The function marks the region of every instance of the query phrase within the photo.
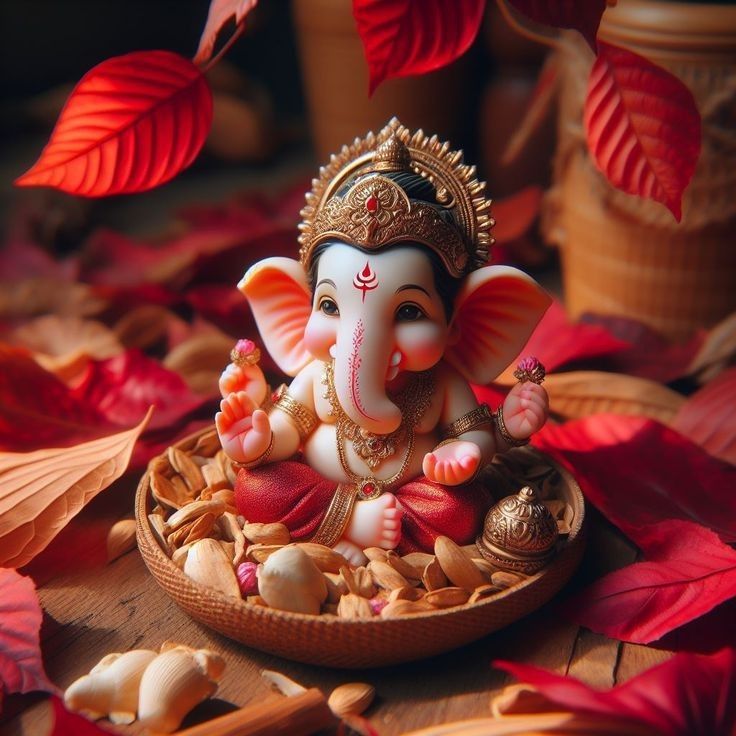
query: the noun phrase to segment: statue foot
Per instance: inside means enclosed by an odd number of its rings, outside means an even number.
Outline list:
[[[345,538],[341,538],[334,547],[335,551],[343,555],[353,567],[359,567],[365,564],[367,559],[362,550],[359,546],[350,541]]]
[[[347,540],[358,546],[360,550],[370,547],[379,547],[385,549],[394,549],[399,543],[401,536],[401,519],[403,512],[397,505],[396,497],[390,493],[385,493],[375,499],[356,502],[353,511],[345,536]]]

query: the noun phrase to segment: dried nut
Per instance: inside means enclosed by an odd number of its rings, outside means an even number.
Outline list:
[[[458,545],[446,536],[439,536],[435,541],[435,553],[442,570],[453,585],[464,588],[470,593],[477,587],[486,583],[484,576],[467,555]]]
[[[401,600],[391,601],[382,609],[380,614],[381,618],[390,618],[403,616],[408,614],[423,613],[429,610],[437,610],[423,601],[412,601],[400,599]]]
[[[177,489],[162,473],[155,471],[151,471],[150,480],[151,491],[154,498],[157,502],[169,508],[177,510],[190,500],[187,496],[182,496],[178,493]]]
[[[174,532],[168,534],[167,539],[168,543],[173,550],[185,544],[190,532],[194,526],[196,520],[188,523],[182,526]]]
[[[207,487],[214,491],[229,488],[229,482],[222,468],[219,463],[212,461],[202,466],[201,472]]]
[[[168,457],[172,466],[181,476],[192,493],[197,495],[206,485],[206,484],[199,466],[184,452],[174,447],[168,447]]]
[[[319,614],[321,604],[326,600],[328,593],[324,576],[310,556],[296,545],[289,545],[280,549],[269,556],[267,560],[259,566],[257,574],[260,594],[270,607],[282,610],[315,615]]]
[[[288,697],[293,697],[298,696],[306,692],[306,688],[297,682],[278,672],[271,670],[261,670],[261,676],[265,683],[273,690]]]
[[[259,563],[265,562],[270,556],[272,554],[283,548],[283,545],[276,545],[254,544],[247,547],[245,557],[246,555],[247,560]]]
[[[220,441],[216,431],[214,430],[199,437],[192,451],[209,459],[213,458],[217,452],[221,449]]]
[[[228,488],[213,491],[212,496],[212,500],[221,501],[230,509],[235,509],[235,501],[234,499],[235,495],[233,490]]]
[[[422,598],[424,594],[419,588],[412,586],[406,586],[392,590],[389,595],[389,601],[402,600],[418,601]]]
[[[388,563],[374,560],[369,563],[368,567],[375,582],[379,587],[391,590],[410,585],[406,578],[398,572]]]
[[[403,556],[402,559],[403,560],[419,571],[423,571],[429,563],[435,559],[433,554],[421,552],[412,552]]]
[[[371,619],[373,615],[369,600],[352,593],[348,593],[340,598],[337,609],[337,615],[341,618],[350,620],[365,619]]]
[[[169,649],[160,654],[148,665],[141,680],[138,713],[141,726],[157,732],[170,733],[176,730],[187,713],[198,704],[215,692],[225,666],[224,660],[218,655],[208,650],[194,650],[182,646]]]
[[[447,587],[428,592],[423,599],[435,608],[447,608],[465,604],[468,600],[470,596],[469,592],[463,588],[457,587]]]
[[[423,567],[419,569],[419,570],[409,563],[404,560],[393,550],[389,550],[387,553],[386,562],[411,583],[418,585],[421,580],[421,571]]]
[[[213,499],[209,501],[194,501],[187,504],[173,514],[167,519],[166,528],[169,532],[174,531],[180,527],[194,520],[205,513],[212,513],[217,517],[226,510],[226,504],[222,501]]]
[[[196,494],[192,493],[191,489],[187,485],[183,478],[179,475],[175,475],[170,478],[170,482],[175,489],[176,497],[183,499],[182,505],[189,503],[194,500]]]
[[[135,718],[138,707],[139,684],[146,668],[157,656],[156,652],[149,650],[134,650],[123,654],[117,653],[108,654],[86,675],[73,682],[64,692],[64,701],[67,709],[80,712],[95,719],[107,716],[113,723],[124,724],[131,723]]]
[[[480,571],[486,580],[486,582],[489,582],[493,573],[500,569],[491,563],[483,558],[476,557],[471,560],[473,563]]]
[[[223,550],[231,561],[232,561],[234,554],[234,550],[235,546],[234,542],[224,540],[220,539],[218,541]]]
[[[348,593],[349,591],[344,579],[343,579],[341,575],[333,573],[323,573],[327,582],[328,594],[328,602],[336,604],[339,602],[340,597]]]
[[[240,598],[240,591],[237,579],[230,560],[218,542],[209,538],[205,538],[194,543],[190,549],[183,567],[184,573],[193,580],[201,584],[215,589],[228,596]]]
[[[216,516],[211,513],[205,513],[194,521],[189,528],[188,532],[183,541],[184,544],[197,541],[206,537],[212,532],[216,522]]]
[[[328,572],[339,573],[340,568],[349,564],[347,559],[342,555],[329,547],[315,543],[308,542],[304,543],[297,543],[296,546],[306,552],[319,568],[323,572]]]
[[[490,584],[486,585],[480,586],[472,593],[467,603],[474,603],[489,597],[501,591],[500,587]]]
[[[493,584],[501,588],[509,588],[521,582],[524,578],[521,576],[514,573],[503,571],[498,571],[493,573],[491,580]]]
[[[134,519],[124,519],[114,523],[107,535],[106,545],[107,551],[107,562],[111,562],[135,548],[136,544],[136,523]]]
[[[349,683],[337,687],[329,696],[327,703],[331,711],[336,717],[341,719],[349,715],[360,715],[370,706],[374,699],[375,695],[375,688],[369,684],[363,683]]]
[[[285,545],[290,542],[290,534],[286,526],[280,523],[271,523],[267,524],[259,523],[250,523],[244,525],[242,530],[247,540],[254,544],[262,544]]]
[[[164,528],[165,523],[162,517],[157,514],[149,514],[148,518],[151,530],[158,543],[167,555],[171,556],[172,548],[165,537]]]
[[[427,591],[439,589],[447,586],[449,582],[438,561],[434,556],[425,568],[422,575],[422,582]]]
[[[179,568],[183,570],[186,559],[189,551],[194,543],[190,543],[192,544],[187,544],[175,550],[172,555],[171,559]]]
[[[349,592],[365,598],[372,598],[377,590],[371,574],[367,568],[361,567],[351,570],[348,566],[343,566],[340,570],[340,575],[346,586]]]
[[[555,519],[562,519],[565,513],[567,505],[563,500],[557,499],[545,499],[543,502]]]
[[[387,558],[387,550],[377,547],[370,547],[363,550],[363,553],[370,561],[375,560],[385,562]]]

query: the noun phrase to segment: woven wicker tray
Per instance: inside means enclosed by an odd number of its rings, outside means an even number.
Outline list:
[[[414,613],[397,618],[365,620],[345,620],[332,615],[311,616],[280,611],[228,597],[187,577],[162,549],[151,529],[148,517],[154,506],[148,472],[142,477],[136,496],[137,540],[139,549],[152,575],[175,602],[195,619],[221,633],[254,648],[306,663],[345,668],[359,668],[389,665],[429,657],[472,642],[521,618],[545,603],[567,582],[579,563],[584,545],[582,531],[584,508],[582,493],[574,479],[546,456],[531,448],[519,448],[507,453],[485,471],[485,476],[498,498],[516,492],[525,482],[536,483],[545,498],[556,497],[566,502],[569,533],[559,541],[556,555],[546,568],[512,587],[480,601],[437,611]],[[184,451],[191,450],[200,439],[212,430],[206,429],[183,440],[174,446]],[[153,460],[159,467],[167,461],[165,455]]]

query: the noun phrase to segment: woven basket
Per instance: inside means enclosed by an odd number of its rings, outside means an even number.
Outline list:
[[[475,603],[432,612],[410,614],[397,618],[366,620],[345,620],[329,615],[313,616],[280,611],[229,597],[189,579],[162,550],[153,534],[148,519],[154,505],[147,472],[142,478],[136,496],[137,540],[140,552],[152,575],[177,604],[198,621],[223,634],[254,648],[306,663],[344,668],[362,668],[389,665],[429,657],[466,644],[503,627],[529,613],[550,599],[568,580],[579,563],[583,549],[582,527],[584,515],[583,497],[577,483],[567,472],[533,449],[523,448],[513,451],[531,467],[553,466],[562,478],[560,495],[571,509],[570,534],[559,543],[559,550],[549,566],[515,586]],[[185,451],[193,447],[198,438],[212,430],[204,430],[176,444],[177,448]]]

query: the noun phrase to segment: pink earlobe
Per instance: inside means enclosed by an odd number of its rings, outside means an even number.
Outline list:
[[[530,277],[517,269],[503,266],[487,266],[471,273],[467,278],[456,300],[455,312],[451,326],[451,337],[445,357],[465,378],[474,383],[485,384],[497,377],[519,353],[551,302],[550,296]]]
[[[273,257],[259,262],[250,268],[238,285],[252,309],[257,326],[266,348],[279,367],[288,375],[294,376],[313,359],[304,344],[304,333],[311,311],[311,296],[304,270],[300,263],[289,258]]]

